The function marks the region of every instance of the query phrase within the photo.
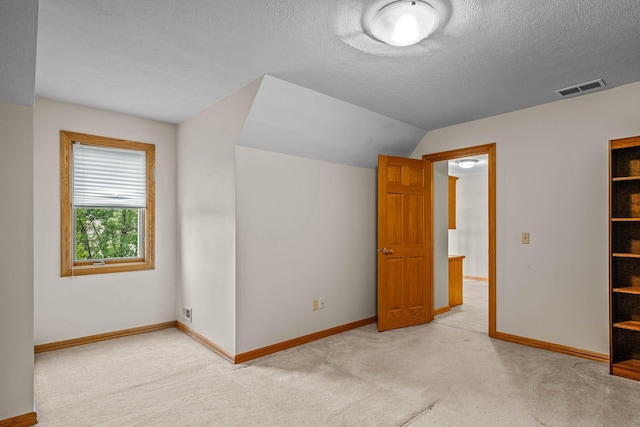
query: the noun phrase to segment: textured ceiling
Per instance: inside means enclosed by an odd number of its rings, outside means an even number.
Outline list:
[[[37,0],[1,0],[0,5],[0,102],[29,106],[33,106],[35,83],[36,57],[36,44],[38,5]]]
[[[394,48],[370,39],[362,30],[362,19],[385,1],[355,0],[40,0],[36,95],[173,122],[182,121],[262,75],[268,74],[421,128],[428,130],[558,100],[553,90],[602,77],[609,87],[640,80],[640,0],[568,0],[541,2],[526,0],[430,0],[443,17],[441,27],[428,39],[413,47]]]

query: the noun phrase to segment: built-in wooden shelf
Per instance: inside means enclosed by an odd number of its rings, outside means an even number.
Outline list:
[[[609,229],[610,233],[609,245],[610,251],[610,317],[611,323],[610,338],[611,342],[610,367],[611,374],[640,381],[640,167],[640,136],[610,141],[609,163],[610,215]]]
[[[634,359],[630,359],[621,362],[615,363],[614,366],[621,368],[627,369],[631,368],[635,370],[639,370],[640,372],[640,360]]]
[[[635,380],[640,380],[640,360],[634,359],[631,359],[612,364],[611,369],[612,374]]]
[[[626,321],[622,322],[618,322],[612,325],[616,328],[625,329],[629,330],[640,331],[640,321]]]
[[[611,290],[616,293],[620,293],[633,294],[640,295],[640,287],[624,287],[620,288],[615,288]]]
[[[612,255],[613,257],[624,258],[640,258],[640,254],[622,253],[613,253]]]
[[[626,176],[624,177],[616,177],[612,178],[613,183],[614,182],[627,181],[635,181],[640,180],[640,176]]]

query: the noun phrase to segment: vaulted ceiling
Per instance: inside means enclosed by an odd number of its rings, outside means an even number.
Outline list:
[[[265,75],[262,79],[246,119],[237,145],[335,163],[375,169],[378,159],[378,154],[383,154],[403,157],[410,156],[425,134],[424,130],[323,94]]]
[[[609,88],[640,80],[640,2],[636,0],[571,0],[540,2],[525,0],[428,0],[442,15],[441,25],[430,38],[413,47],[395,48],[373,40],[362,31],[363,18],[387,2],[377,0],[48,0],[40,0],[36,84],[36,95],[177,123],[189,117],[264,74],[319,92],[406,123],[425,131],[558,100],[554,90],[602,77]]]

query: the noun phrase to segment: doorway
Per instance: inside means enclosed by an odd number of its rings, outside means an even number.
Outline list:
[[[443,232],[442,225],[437,223],[439,216],[436,210],[438,203],[438,194],[435,190],[438,181],[436,177],[438,170],[445,175],[443,179],[447,180],[449,161],[482,156],[486,158],[486,166],[487,204],[486,218],[488,245],[487,291],[488,333],[489,337],[495,337],[496,333],[496,217],[496,199],[495,144],[478,146],[432,154],[423,156],[434,178],[431,184],[431,192],[433,203],[431,203],[430,239],[433,250],[433,256],[434,273],[432,283],[432,304],[438,305],[438,293],[442,294],[442,289],[434,289],[434,286],[441,288],[444,279],[448,285],[447,275],[438,274],[438,265],[448,262],[448,246],[446,242],[447,253],[443,255],[437,248],[442,248],[442,238]],[[469,288],[468,297],[473,299],[473,292],[482,292],[480,287],[486,285],[482,282],[477,288]],[[432,312],[439,306],[432,307]],[[444,240],[448,240],[446,234]],[[444,270],[449,271],[445,266]],[[466,276],[474,276],[470,274]]]
[[[488,335],[488,156],[484,154],[457,160],[442,161],[434,163],[434,256],[443,261],[434,264],[435,312],[434,322],[458,328]]]

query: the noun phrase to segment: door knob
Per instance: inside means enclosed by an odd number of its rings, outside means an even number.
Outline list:
[[[385,247],[382,248],[377,251],[380,252],[384,253],[382,254],[389,255],[394,253],[393,249],[389,249]]]

